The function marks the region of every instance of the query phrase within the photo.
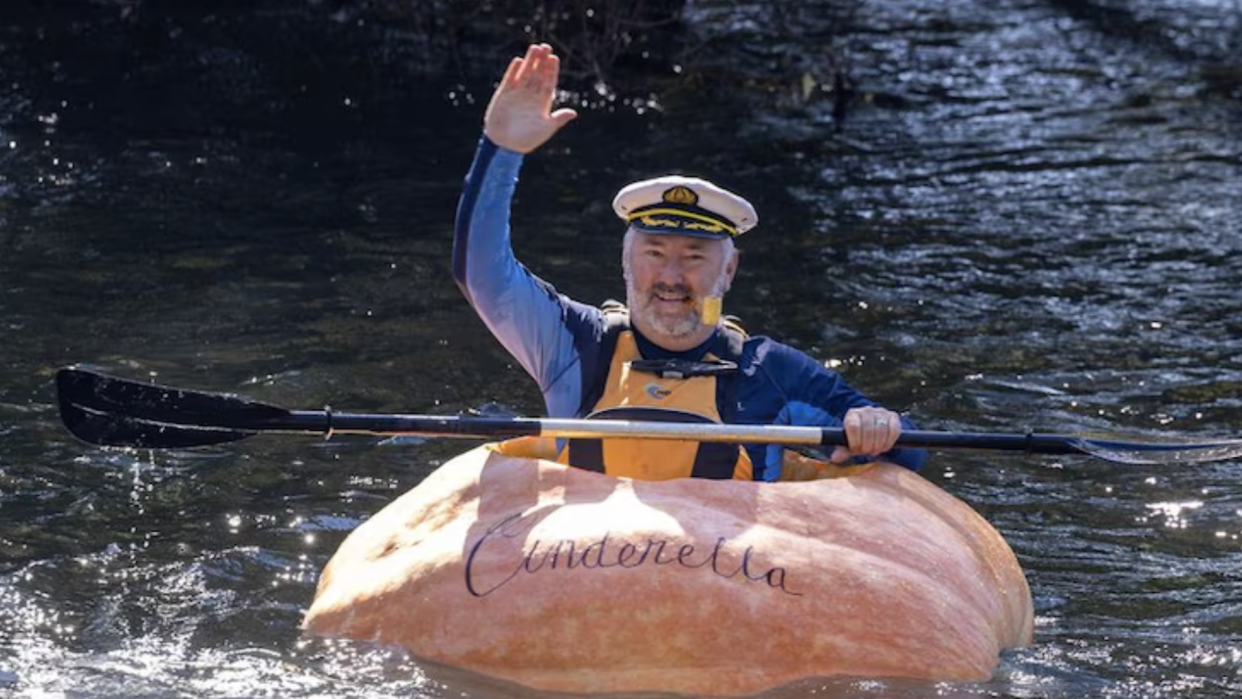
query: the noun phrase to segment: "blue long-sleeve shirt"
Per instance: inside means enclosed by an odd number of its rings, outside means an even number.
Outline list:
[[[482,138],[458,206],[452,267],[458,284],[486,326],[539,385],[550,417],[575,417],[592,408],[582,402],[606,380],[610,361],[601,343],[607,324],[602,309],[570,299],[530,272],[515,259],[510,240],[510,207],[523,157]],[[845,383],[841,376],[799,351],[761,335],[744,341],[736,374],[719,379],[717,395],[721,415],[739,424],[780,424],[839,427],[846,412],[853,407],[877,405]],[[635,332],[639,348],[646,359],[679,358],[698,360],[711,351],[719,356],[727,340],[722,329],[695,350],[670,353]],[[753,461],[755,480],[778,480],[782,453],[778,446],[744,445]],[[919,449],[894,449],[884,457],[916,471],[925,464],[926,452]],[[905,430],[915,426],[903,417]]]

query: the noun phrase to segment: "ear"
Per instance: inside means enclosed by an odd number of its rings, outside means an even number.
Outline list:
[[[740,258],[738,250],[735,248],[731,251],[730,258],[726,264],[725,272],[726,280],[726,291],[730,288],[735,275],[739,266]]]

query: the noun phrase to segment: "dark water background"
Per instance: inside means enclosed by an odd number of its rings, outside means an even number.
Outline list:
[[[0,30],[0,697],[517,697],[531,694],[428,668],[392,652],[300,639],[297,628],[321,566],[348,531],[468,443],[264,438],[196,452],[104,452],[65,434],[55,412],[51,372],[75,361],[186,387],[231,391],[290,407],[440,413],[487,409],[538,415],[539,395],[473,316],[448,276],[453,210],[490,88],[516,44],[454,58],[378,22],[363,3],[222,4],[219,12],[132,13],[133,2],[94,3],[73,11],[23,4]],[[584,116],[526,165],[514,220],[520,256],[536,271],[583,301],[619,296],[619,227],[606,205],[620,184],[674,169],[709,176],[748,194],[764,222],[744,239],[742,275],[728,304],[754,331],[776,335],[839,367],[855,385],[936,430],[1103,432],[1132,437],[1232,437],[1242,433],[1242,196],[1242,4],[1237,2],[895,1],[859,3],[849,22],[824,2],[697,3],[687,15],[685,71],[651,75],[649,89],[571,94]],[[978,509],[1006,535],[1027,570],[1037,606],[1036,645],[1008,654],[992,682],[962,685],[818,681],[777,696],[1232,697],[1242,693],[1242,467],[1237,462],[1175,467],[1119,466],[1091,460],[938,452],[927,475]],[[830,91],[834,66],[852,79]]]

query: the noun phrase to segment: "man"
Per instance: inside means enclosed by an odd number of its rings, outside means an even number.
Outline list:
[[[859,457],[879,456],[917,471],[926,462],[923,450],[893,448],[905,422],[898,414],[872,403],[812,358],[766,337],[750,337],[720,318],[720,304],[738,268],[734,239],[758,223],[754,208],[738,195],[696,178],[668,177],[636,183],[621,190],[614,201],[615,212],[627,222],[622,258],[628,309],[602,309],[572,301],[526,270],[514,257],[509,238],[509,209],[522,160],[578,115],[572,109],[551,110],[559,75],[559,60],[547,45],[534,45],[510,64],[487,109],[482,138],[459,204],[453,268],[457,282],[486,325],[540,386],[551,417],[582,416],[737,423],[843,426],[850,446],[835,448],[830,461],[845,464]],[[603,441],[573,440],[558,445],[557,456],[564,463],[623,476],[657,479],[680,477],[779,479],[788,455],[780,446],[711,444],[616,439]]]

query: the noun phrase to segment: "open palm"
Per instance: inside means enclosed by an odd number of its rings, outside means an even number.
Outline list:
[[[491,141],[502,147],[521,153],[529,153],[540,146],[577,115],[573,109],[560,109],[553,113],[551,109],[559,77],[559,59],[545,43],[529,47],[525,57],[513,59],[492,98],[485,116],[484,132]]]

